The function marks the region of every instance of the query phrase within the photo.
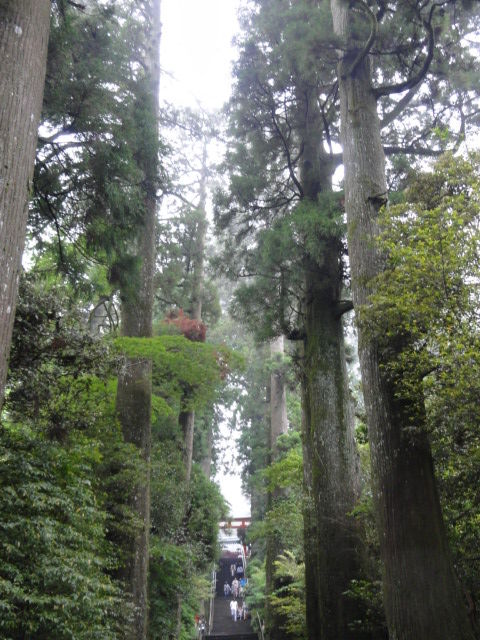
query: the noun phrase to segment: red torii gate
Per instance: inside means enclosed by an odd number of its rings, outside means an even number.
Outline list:
[[[246,528],[251,522],[251,517],[235,517],[228,520],[222,521],[220,523],[220,528],[224,529],[231,529]]]
[[[220,529],[223,529],[225,532],[230,529],[246,529],[250,525],[251,521],[251,516],[247,516],[243,517],[233,517],[227,520],[219,522]],[[244,564],[245,564],[247,555],[247,547],[242,540],[241,544],[243,551]]]

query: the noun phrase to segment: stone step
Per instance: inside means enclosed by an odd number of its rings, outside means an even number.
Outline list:
[[[224,634],[218,633],[205,636],[205,640],[258,640],[257,634],[253,633],[246,633],[234,634],[228,633]]]
[[[252,628],[249,620],[240,620],[234,621],[231,616],[230,609],[230,598],[222,597],[217,597],[214,601],[213,625],[210,634],[209,638],[220,638],[224,640],[232,638],[239,640],[257,640],[257,637]],[[242,604],[239,599],[239,604]]]

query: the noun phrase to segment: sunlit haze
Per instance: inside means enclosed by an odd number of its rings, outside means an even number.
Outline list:
[[[162,71],[161,86],[161,99],[177,106],[201,107],[210,110],[221,108],[230,95],[231,83],[231,64],[235,54],[231,42],[238,28],[237,13],[241,0],[162,0],[162,33],[160,58]],[[237,473],[227,474],[221,471],[216,478],[222,488],[222,492],[231,506],[231,516],[245,516],[250,514],[250,503],[240,491],[240,478]],[[227,425],[222,429],[223,437],[229,439],[234,447],[234,438],[230,436]]]

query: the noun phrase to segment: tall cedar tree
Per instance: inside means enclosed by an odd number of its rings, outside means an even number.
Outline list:
[[[345,203],[348,219],[348,241],[354,301],[357,312],[359,336],[359,352],[372,458],[372,468],[381,552],[384,568],[384,601],[390,638],[406,640],[425,638],[430,640],[474,638],[451,561],[437,491],[422,402],[415,398],[410,401],[397,393],[399,380],[387,374],[384,366],[391,355],[399,351],[409,335],[396,335],[380,346],[380,337],[366,331],[362,321],[362,307],[368,304],[368,297],[372,290],[371,282],[382,270],[383,258],[373,242],[378,233],[377,214],[386,198],[385,160],[377,111],[377,99],[396,88],[374,88],[369,51],[376,45],[377,21],[385,6],[380,2],[377,18],[368,5],[360,2],[354,7],[345,0],[331,0],[334,28],[342,46],[338,74],[340,94],[343,150],[345,171]],[[423,3],[428,10],[424,15],[424,29],[431,34],[435,3]],[[423,76],[419,74],[411,83],[397,88],[406,91],[413,89]],[[428,67],[433,50],[429,49],[423,74]],[[420,378],[417,382],[418,394],[422,394]]]
[[[153,281],[155,266],[155,247],[158,177],[158,118],[159,86],[160,0],[152,0],[141,4],[141,9],[145,18],[145,45],[142,63],[144,74],[138,81],[136,94],[141,141],[137,161],[143,172],[144,218],[134,240],[137,269],[131,278],[136,278],[136,285],[120,292],[122,303],[122,335],[129,337],[152,337]],[[142,525],[135,537],[126,569],[126,579],[132,595],[135,612],[133,624],[128,636],[133,640],[145,640],[147,636],[148,610],[147,593],[150,523],[150,481],[152,364],[148,357],[126,358],[118,380],[117,401],[117,412],[126,441],[135,445],[140,449],[145,465],[143,476],[138,482],[132,496],[132,505]]]
[[[164,189],[165,198],[164,202],[169,214],[161,229],[158,268],[156,279],[157,291],[156,300],[157,309],[164,312],[168,310],[167,317],[173,308],[182,309],[188,317],[196,321],[196,327],[200,329],[205,319],[211,327],[218,319],[220,310],[217,298],[216,288],[206,275],[205,263],[207,226],[206,211],[209,172],[208,161],[208,144],[211,140],[214,128],[212,116],[188,110],[177,110],[169,104],[162,112],[162,132],[167,136],[172,133],[170,143],[174,151],[168,156],[173,164],[167,168],[173,179]],[[183,408],[178,419],[184,436],[184,455],[187,481],[190,477],[193,457],[194,440],[205,439],[205,455],[202,462],[206,475],[210,476],[212,448],[212,423],[206,420],[200,432],[197,427],[194,412]],[[198,341],[200,336],[195,337],[191,333],[185,337]],[[189,403],[186,392],[184,405]]]
[[[35,167],[33,200],[29,220],[29,232],[43,268],[60,274],[71,283],[77,295],[97,304],[99,295],[111,298],[112,291],[128,287],[130,268],[135,259],[131,239],[136,236],[138,225],[142,224],[144,175],[138,161],[142,156],[139,147],[144,138],[141,99],[137,97],[144,69],[134,61],[143,55],[144,21],[140,12],[135,10],[133,2],[109,3],[92,0],[85,9],[62,2],[53,5],[41,130]]]
[[[200,180],[199,201],[195,214],[198,219],[193,251],[193,262],[192,285],[190,305],[192,309],[192,318],[200,328],[202,325],[202,317],[205,245],[207,225],[205,209],[206,203],[206,188],[207,170],[206,141],[204,147],[202,155],[202,164]],[[192,469],[195,422],[195,415],[194,410],[180,412],[179,420],[184,436],[184,455],[187,485],[189,483]]]
[[[237,81],[230,107],[232,145],[225,161],[229,175],[229,193],[220,194],[217,203],[220,223],[233,227],[237,233],[228,250],[235,259],[228,268],[236,275],[256,276],[253,285],[240,290],[239,299],[250,324],[263,328],[267,336],[283,334],[301,343],[305,502],[305,548],[307,619],[309,639],[359,638],[350,626],[359,613],[345,595],[351,580],[360,577],[361,540],[351,514],[358,494],[358,465],[353,429],[353,416],[346,372],[342,315],[350,306],[342,301],[343,253],[339,205],[331,194],[332,175],[340,158],[323,146],[330,140],[330,87],[333,81],[332,69],[316,70],[311,62],[317,55],[318,42],[329,37],[324,25],[325,7],[317,8],[315,2],[271,2],[264,0],[255,3],[257,11],[246,17],[244,25],[246,34],[236,71]],[[283,634],[277,624],[267,631],[275,639]],[[323,52],[328,59],[328,44]],[[253,232],[256,242],[249,240]]]
[[[0,408],[3,403],[8,361],[18,288],[19,275],[24,243],[38,126],[43,96],[50,18],[50,0],[0,0],[0,59],[2,63],[2,71],[0,79],[0,303]]]

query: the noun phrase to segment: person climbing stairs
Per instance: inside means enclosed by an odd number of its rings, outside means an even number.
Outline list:
[[[253,631],[249,620],[240,620],[234,621],[230,612],[230,607],[231,597],[223,597],[216,596],[214,603],[213,627],[210,635],[205,636],[207,640],[258,640],[257,634]]]

